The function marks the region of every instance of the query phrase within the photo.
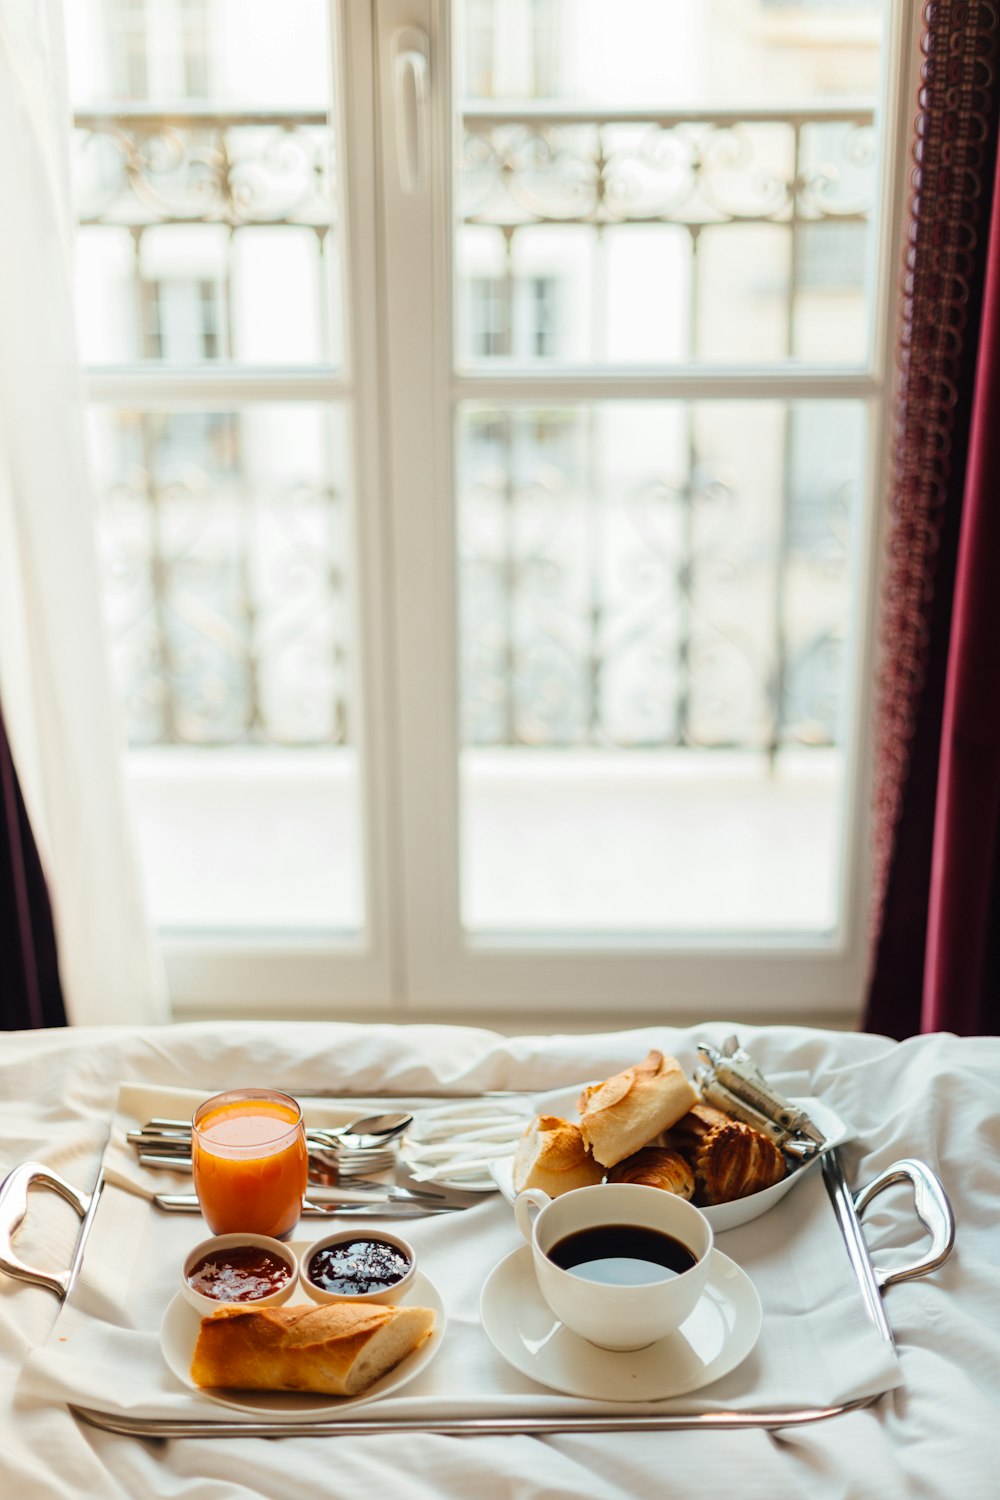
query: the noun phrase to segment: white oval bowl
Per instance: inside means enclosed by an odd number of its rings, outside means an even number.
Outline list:
[[[401,1300],[413,1284],[417,1267],[416,1253],[411,1244],[401,1237],[380,1228],[371,1231],[359,1229],[336,1231],[315,1241],[300,1255],[299,1280],[307,1295],[318,1303],[373,1303],[392,1304]],[[333,1292],[321,1288],[309,1278],[308,1267],[318,1251],[333,1245],[362,1239],[380,1240],[398,1249],[409,1259],[409,1270],[399,1282],[384,1290],[365,1293]]]
[[[181,1291],[188,1302],[203,1315],[216,1311],[223,1307],[261,1307],[281,1305],[290,1299],[298,1284],[299,1264],[295,1253],[286,1245],[272,1237],[251,1233],[234,1233],[210,1237],[194,1247],[185,1258],[181,1275]],[[214,1252],[220,1252],[244,1246],[266,1250],[287,1265],[290,1273],[286,1284],[277,1291],[266,1296],[238,1301],[210,1297],[196,1290],[188,1280],[188,1273],[197,1261]]]
[[[713,1206],[701,1206],[701,1211],[717,1234],[752,1221],[772,1208],[803,1179],[824,1154],[850,1137],[851,1131],[838,1114],[816,1097],[795,1097],[791,1102],[803,1108],[824,1135],[824,1144],[819,1152],[769,1188],[730,1202]],[[497,1188],[512,1205],[517,1194],[513,1184],[513,1155],[491,1162],[490,1171]],[[578,1090],[566,1092],[567,1118],[571,1118]],[[556,1103],[547,1102],[545,1112],[560,1113],[560,1096],[552,1096]]]

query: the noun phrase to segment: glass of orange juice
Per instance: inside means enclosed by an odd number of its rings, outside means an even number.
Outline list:
[[[308,1162],[304,1128],[300,1107],[292,1097],[276,1091],[247,1089],[221,1093],[201,1103],[192,1120],[192,1155],[194,1183],[204,1218],[213,1233],[250,1232],[279,1237],[288,1234],[300,1217],[307,1182]]]

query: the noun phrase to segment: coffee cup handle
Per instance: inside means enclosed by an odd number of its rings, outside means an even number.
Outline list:
[[[531,1241],[534,1222],[539,1212],[547,1206],[552,1200],[550,1196],[542,1190],[535,1188],[526,1188],[517,1195],[514,1205],[515,1217],[518,1226],[526,1240]]]

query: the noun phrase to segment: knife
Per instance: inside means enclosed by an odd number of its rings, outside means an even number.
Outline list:
[[[390,1199],[364,1193],[347,1201],[341,1196],[331,1201],[317,1201],[313,1198],[307,1198],[303,1205],[303,1216],[366,1215],[370,1217],[415,1217],[460,1210],[466,1205],[418,1198]],[[200,1212],[200,1203],[195,1193],[185,1194],[157,1194],[152,1200],[156,1207],[168,1212]]]
[[[410,1188],[372,1180],[352,1179],[349,1185],[308,1183],[307,1194],[315,1203],[361,1204],[379,1201],[414,1202],[434,1206],[456,1202],[453,1196],[444,1192]],[[197,1202],[197,1193],[164,1196],[190,1197]]]

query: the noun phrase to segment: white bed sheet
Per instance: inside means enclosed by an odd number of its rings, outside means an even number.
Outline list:
[[[601,1035],[506,1039],[472,1028],[254,1024],[70,1031],[8,1035],[0,1049],[0,1157],[4,1171],[28,1158],[42,1160],[84,1188],[96,1177],[120,1080],[204,1089],[265,1080],[296,1087],[360,1093],[560,1087],[624,1066],[653,1044],[693,1062],[696,1041],[738,1030],[767,1070],[809,1070],[816,1088],[859,1132],[842,1154],[852,1181],[866,1182],[899,1156],[919,1155],[937,1171],[951,1196],[958,1224],[957,1251],[932,1278],[892,1287],[886,1297],[905,1380],[874,1407],[807,1428],[774,1433],[676,1433],[459,1439],[411,1435],[325,1439],[140,1442],[79,1426],[63,1407],[15,1394],[16,1379],[29,1353],[45,1342],[58,1310],[52,1294],[0,1277],[0,1495],[12,1497],[264,1496],[290,1500],[299,1495],[418,1497],[588,1497],[611,1500],[626,1496],[855,1497],[929,1496],[992,1500],[1000,1488],[1000,1039],[921,1038],[899,1045],[882,1038],[786,1028],[751,1029],[722,1023],[686,1031],[655,1028]],[[17,1246],[27,1260],[55,1267],[65,1263],[76,1229],[75,1214],[55,1197],[36,1193]],[[910,1261],[921,1235],[904,1188],[879,1197],[867,1217],[869,1241],[883,1263]]]

